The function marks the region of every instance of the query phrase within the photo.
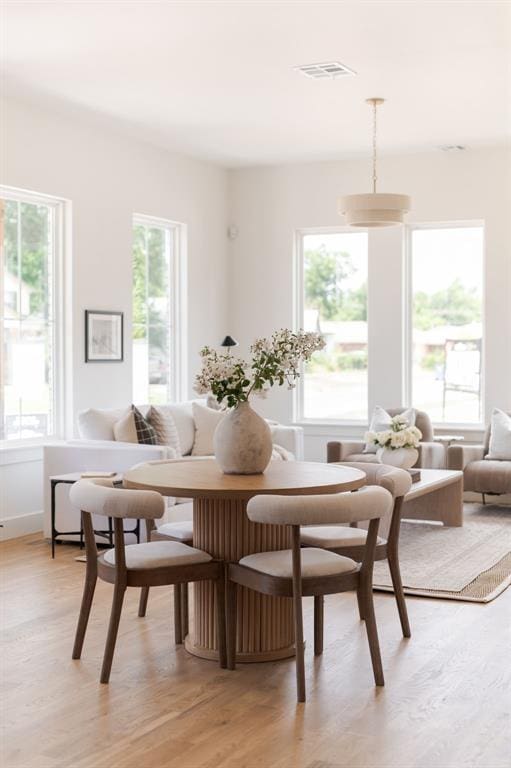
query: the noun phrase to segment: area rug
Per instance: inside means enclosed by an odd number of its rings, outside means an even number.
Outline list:
[[[456,528],[423,522],[402,521],[401,528],[399,558],[405,594],[477,602],[489,602],[502,593],[511,582],[511,508],[498,505],[464,504],[464,526]],[[387,561],[375,562],[374,579],[374,589],[393,592]]]

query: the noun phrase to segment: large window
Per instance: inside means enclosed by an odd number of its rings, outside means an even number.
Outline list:
[[[368,372],[367,286],[368,268],[368,237],[366,232],[341,231],[320,233],[300,233],[297,252],[299,257],[298,269],[300,288],[299,324],[305,329],[321,332],[326,342],[325,350],[317,353],[306,367],[298,394],[299,405],[298,416],[303,419],[356,421],[367,420]]]
[[[176,399],[179,378],[177,374],[179,338],[179,261],[178,257],[180,226],[172,223],[137,215],[134,220],[133,241],[133,397],[135,402],[159,404]]]
[[[56,404],[61,401],[57,360],[59,356],[59,340],[57,335],[56,322],[61,308],[59,295],[60,277],[60,232],[62,203],[48,198],[2,189],[0,201],[1,222],[0,288],[0,440],[34,439],[57,434],[60,430]]]
[[[410,389],[409,398],[414,407],[425,410],[435,422],[468,424],[482,422],[482,331],[483,259],[483,226],[464,226],[447,225],[413,228],[410,233],[409,266],[411,300],[410,317],[411,325],[410,344],[411,350],[409,367]]]

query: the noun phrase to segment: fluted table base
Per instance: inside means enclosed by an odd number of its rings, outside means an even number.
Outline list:
[[[201,499],[194,499],[194,546],[209,552],[213,557],[229,562],[234,562],[251,553],[291,548],[290,530],[283,526],[263,525],[251,522],[246,515],[246,501],[234,499]],[[237,618],[237,660],[241,662],[257,662],[277,660],[295,655],[292,604],[290,599],[263,595],[238,585]],[[218,659],[214,586],[211,582],[194,583],[194,622],[193,633],[186,638],[186,649],[193,654],[208,659]]]

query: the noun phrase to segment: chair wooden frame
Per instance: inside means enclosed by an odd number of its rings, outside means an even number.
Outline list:
[[[402,508],[404,497],[395,497],[388,538],[385,542],[380,544],[376,543],[374,560],[388,560],[389,567],[403,635],[406,639],[411,637],[411,632],[400,570],[398,550]],[[337,547],[321,546],[326,550],[352,559],[358,562],[362,562],[365,554],[365,544],[361,545],[348,545]],[[359,613],[361,620],[365,620],[364,608],[359,599]],[[349,527],[357,527],[357,523],[351,523]],[[304,543],[302,546],[312,546]]]
[[[225,580],[223,563],[216,561],[195,564],[129,569],[126,565],[123,517],[114,517],[114,532],[115,564],[107,563],[104,554],[98,554],[94,533],[91,513],[81,510],[87,558],[85,583],[72,655],[72,659],[80,659],[96,585],[98,577],[114,585],[114,589],[111,613],[100,679],[101,683],[109,683],[112,663],[125,592],[127,587],[145,587],[175,585],[175,594],[178,598],[174,606],[174,614],[176,630],[176,642],[182,641],[182,606],[179,598],[181,585],[200,580],[211,580],[216,583],[218,628],[218,638],[220,665],[224,669],[227,663],[226,652],[225,621]]]
[[[175,624],[175,639],[176,644],[182,644],[189,632],[189,596],[188,583],[186,582],[179,585],[175,585],[174,590]],[[189,546],[193,546],[193,538],[183,540],[160,532],[152,520],[147,522],[147,541],[175,541]],[[145,617],[146,615],[150,587],[146,586],[141,589],[138,614],[139,617]]]
[[[379,686],[385,685],[374,610],[372,586],[372,576],[379,521],[379,517],[370,521],[363,559],[355,571],[334,575],[302,578],[301,563],[300,525],[292,525],[292,578],[269,575],[240,564],[228,564],[227,569],[226,592],[227,654],[227,665],[230,670],[235,669],[236,659],[236,601],[238,584],[268,595],[293,598],[295,631],[297,696],[299,702],[304,702],[306,697],[305,682],[302,597],[314,596],[314,655],[321,655],[323,651],[323,627],[324,595],[356,590],[359,603],[363,609],[375,683]]]

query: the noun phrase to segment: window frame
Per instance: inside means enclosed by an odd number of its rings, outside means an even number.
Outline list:
[[[70,342],[66,341],[65,328],[69,323],[71,315],[67,294],[70,277],[67,267],[67,255],[70,250],[70,231],[71,209],[70,201],[49,195],[4,185],[0,185],[0,198],[17,202],[47,206],[51,213],[50,221],[53,245],[51,257],[52,282],[51,286],[52,298],[51,305],[52,311],[51,334],[52,362],[50,374],[51,378],[51,399],[52,431],[41,437],[8,439],[0,436],[0,448],[11,449],[42,445],[49,439],[61,439],[66,436],[70,425],[69,398],[70,379],[68,365],[72,353]],[[2,242],[0,258],[0,306],[3,311],[4,293],[4,251]],[[3,349],[3,313],[0,311],[0,349]],[[3,426],[4,412],[4,400],[0,397],[0,421]]]
[[[303,245],[304,237],[308,235],[365,233],[369,236],[369,228],[344,226],[332,226],[299,228],[294,231],[293,264],[293,325],[295,332],[303,327],[304,305],[304,254]],[[302,426],[334,426],[359,427],[367,425],[369,417],[369,382],[370,364],[368,359],[367,377],[368,381],[368,401],[367,405],[368,417],[361,419],[324,419],[317,417],[304,417],[304,364],[300,364],[300,377],[293,391],[293,423]],[[367,302],[368,314],[368,330],[369,325],[370,282],[368,278],[368,296]],[[368,238],[368,276],[369,278],[369,256],[370,246]]]
[[[486,236],[484,219],[432,222],[408,222],[404,227],[403,272],[404,280],[403,303],[403,383],[404,403],[406,407],[413,407],[413,309],[412,238],[413,231],[422,230],[482,228],[482,259],[481,324],[482,328],[481,345],[480,415],[479,421],[465,422],[431,421],[434,429],[439,431],[452,430],[459,432],[483,431],[486,423],[485,412],[485,382],[486,378],[485,363],[486,333],[486,313],[485,309],[486,293],[485,289],[486,269]]]
[[[145,214],[134,213],[132,217],[132,234],[136,225],[147,227],[155,227],[165,230],[166,236],[171,238],[170,248],[169,271],[168,275],[170,292],[169,300],[170,310],[167,319],[169,324],[168,331],[168,337],[170,353],[168,363],[167,403],[179,402],[185,399],[187,388],[187,361],[186,352],[187,348],[186,297],[187,267],[187,227],[184,223]],[[131,331],[132,371],[133,376],[133,332],[134,326],[132,313]],[[133,241],[132,239],[131,264],[133,270]],[[132,280],[132,303],[133,301],[133,278]]]

